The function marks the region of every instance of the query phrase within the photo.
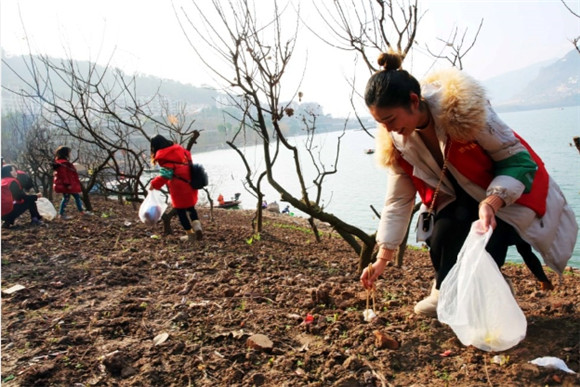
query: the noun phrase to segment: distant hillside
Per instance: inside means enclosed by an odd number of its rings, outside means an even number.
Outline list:
[[[580,55],[576,50],[572,50],[559,60],[543,62],[515,71],[510,72],[483,82],[489,93],[493,104],[497,111],[509,111],[580,105]]]
[[[500,105],[512,99],[534,79],[538,76],[542,68],[554,63],[558,59],[553,59],[534,64],[520,69],[511,71],[489,79],[482,81],[486,89],[487,93],[493,105]]]
[[[194,120],[192,128],[203,131],[203,135],[197,140],[198,149],[208,150],[226,147],[226,141],[231,140],[239,124],[235,117],[239,112],[235,108],[225,107],[216,101],[225,101],[227,96],[214,90],[150,76],[136,75],[135,80],[135,92],[137,99],[150,101],[148,107],[153,115],[164,115],[166,105],[171,109],[185,105],[185,114]],[[12,112],[22,112],[21,98],[6,89],[15,90],[28,89],[25,83],[32,81],[29,68],[30,57],[17,56],[3,58],[1,69],[2,73],[2,115]],[[293,113],[286,116],[280,123],[280,128],[286,136],[304,135],[304,126],[303,117],[310,117],[311,113],[317,113],[316,128],[318,133],[335,131],[344,129],[345,122],[343,118],[334,118],[323,113],[322,106],[315,103],[299,103],[295,102],[289,105]],[[55,93],[62,96],[70,96],[70,87],[57,76],[50,76]],[[111,87],[113,94],[121,90],[115,84],[114,69],[108,69],[101,82]],[[260,142],[259,134],[250,132],[238,137],[238,141],[246,141],[249,145]],[[74,61],[75,70],[82,74],[88,74],[90,63],[85,61]],[[143,128],[151,133],[157,128],[150,121]],[[1,128],[9,133],[13,124],[6,121]],[[51,63],[60,66],[62,59],[50,58]],[[45,67],[41,62],[37,62],[39,74],[43,73]],[[96,66],[96,72],[102,75],[105,70],[103,66]],[[153,99],[157,92],[164,100]],[[126,74],[128,82],[132,76]],[[353,122],[354,127],[358,128],[357,124]]]
[[[215,106],[219,93],[214,90],[181,83],[173,80],[163,79],[152,76],[146,76],[136,75],[137,92],[140,97],[146,97],[154,95],[157,91],[167,99],[173,101],[180,101],[192,105],[208,107]],[[9,102],[14,96],[3,88],[18,90],[23,87],[23,80],[19,78],[18,74],[23,77],[26,81],[31,81],[28,68],[28,64],[31,60],[26,56],[17,56],[7,57],[3,56],[3,61],[1,66],[2,76],[2,99],[3,111],[6,106],[5,102]],[[75,61],[75,64],[82,73],[86,73],[89,67],[89,62],[83,61]],[[67,86],[62,82],[58,82],[58,78],[54,77],[56,91],[61,91]],[[114,69],[108,69],[108,77],[105,77],[104,82],[112,83]],[[63,59],[54,58],[50,58],[51,62],[59,65]],[[102,66],[97,65],[96,68],[99,73],[103,73],[106,69]],[[122,73],[128,77],[132,75]]]

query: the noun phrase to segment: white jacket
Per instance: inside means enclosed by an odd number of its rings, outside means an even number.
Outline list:
[[[500,120],[489,104],[482,87],[473,79],[457,69],[449,69],[432,74],[422,84],[422,93],[434,118],[436,132],[442,154],[446,154],[447,137],[459,140],[476,141],[494,161],[504,160],[514,154],[526,150],[508,126]],[[500,196],[507,204],[497,212],[497,216],[514,227],[522,238],[541,254],[546,264],[558,273],[562,273],[572,254],[578,233],[578,226],[574,215],[558,185],[550,176],[545,215],[540,218],[530,208],[514,203],[524,191],[524,184],[511,176],[497,175],[485,190],[460,173],[452,164],[448,162],[448,169],[461,187],[476,200],[480,201],[492,194]],[[377,243],[389,249],[396,249],[403,240],[415,200],[416,190],[411,179],[394,160],[394,147],[414,167],[413,175],[432,187],[436,187],[441,173],[441,169],[416,132],[406,138],[396,133],[390,133],[380,124],[376,138],[377,146],[376,155],[380,165],[389,166],[387,192],[377,234]],[[454,191],[450,181],[444,178],[440,189],[436,212],[454,200]]]

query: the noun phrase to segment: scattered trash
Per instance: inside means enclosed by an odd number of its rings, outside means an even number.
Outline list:
[[[155,337],[153,340],[153,341],[154,347],[163,343],[168,339],[169,335],[168,333],[164,332]]]
[[[443,357],[447,357],[451,355],[452,353],[452,351],[448,349],[449,350],[446,350],[442,353],[439,354],[439,356]]]
[[[364,321],[366,322],[370,322],[371,321],[375,318],[377,317],[373,309],[365,309],[363,312]]]
[[[18,284],[17,284],[8,289],[2,291],[2,293],[9,295],[18,291],[25,289],[25,286]]]
[[[373,283],[372,289],[367,289],[366,296],[366,308],[363,312],[364,321],[369,322],[373,320],[373,319],[377,317],[376,313],[374,311],[376,308],[375,297],[376,289]],[[374,268],[371,262],[368,267],[368,273],[369,277],[373,277],[373,272]],[[372,304],[373,308],[370,310],[369,301],[370,298],[372,298]]]
[[[158,235],[154,234],[150,236],[150,238],[154,239],[158,239],[162,238]]]
[[[510,358],[509,356],[501,355],[496,355],[492,358],[491,362],[502,366],[508,363]]]
[[[529,363],[544,367],[551,368],[559,369],[564,371],[568,373],[576,374],[576,372],[567,367],[564,361],[556,357],[549,356],[537,358],[529,362]]]
[[[129,221],[125,221],[124,224],[125,227],[130,227],[132,224],[133,223]]]
[[[314,320],[314,318],[312,314],[308,313],[305,318],[302,324],[305,325],[312,324]]]
[[[43,220],[46,220],[51,221],[56,217],[57,213],[56,209],[53,205],[47,198],[42,197],[37,199],[36,203],[37,209],[40,215],[42,216]]]

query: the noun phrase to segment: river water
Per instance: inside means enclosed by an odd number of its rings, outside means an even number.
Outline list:
[[[386,172],[377,166],[373,155],[365,153],[365,149],[374,148],[374,140],[361,130],[346,131],[342,139],[337,173],[326,178],[323,185],[323,203],[326,211],[334,214],[343,220],[370,233],[376,231],[378,219],[370,207],[372,205],[380,213],[387,183]],[[526,140],[542,158],[548,171],[561,188],[580,222],[580,153],[572,144],[572,138],[580,135],[580,106],[505,113],[499,116]],[[241,193],[242,208],[255,208],[256,199],[245,190],[243,183],[246,172],[239,156],[230,149],[193,154],[194,162],[203,164],[210,178],[209,189],[214,200],[221,192],[228,201],[237,192]],[[294,196],[301,197],[294,171],[294,163],[289,154],[283,154],[275,169],[275,176]],[[314,142],[318,145],[314,156],[323,162],[327,169],[331,169],[335,161],[336,139],[340,132],[317,135]],[[251,146],[243,149],[253,170],[263,170],[261,147]],[[278,193],[266,183],[264,190],[268,203],[277,201],[281,210],[287,205],[280,202]],[[580,247],[577,243],[569,265],[580,268]],[[508,261],[522,262],[514,247],[510,247]],[[291,141],[300,147],[304,147],[305,137],[293,137]],[[311,165],[309,157],[303,152],[301,161],[305,167]],[[309,182],[316,176],[310,167],[305,173]],[[314,195],[314,184],[310,183],[309,195]],[[409,243],[414,245],[415,237],[413,233],[409,238]],[[297,210],[290,208],[296,217],[301,215]],[[199,204],[203,205],[203,194]]]

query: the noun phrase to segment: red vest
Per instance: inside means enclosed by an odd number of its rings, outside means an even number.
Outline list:
[[[471,181],[486,190],[494,177],[493,168],[493,161],[481,146],[475,142],[460,142],[452,140],[448,146],[449,152],[447,156],[450,163],[463,175]],[[530,192],[522,194],[516,203],[527,207],[535,211],[540,218],[546,213],[546,202],[549,186],[549,176],[541,159],[525,141],[518,135],[514,132],[515,136],[519,139],[522,144],[528,151],[538,167],[532,185]],[[412,177],[413,183],[419,194],[423,203],[429,207],[433,198],[434,188],[428,185],[423,181],[413,175],[413,166],[402,157],[401,153],[397,150],[396,156],[399,164],[408,175]]]
[[[9,214],[13,209],[15,203],[10,187],[14,180],[20,187],[20,182],[16,178],[10,177],[6,177],[1,179],[1,215],[3,216]],[[21,204],[23,201],[22,199],[16,202]]]

